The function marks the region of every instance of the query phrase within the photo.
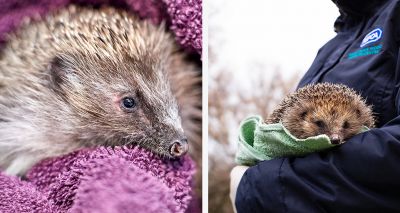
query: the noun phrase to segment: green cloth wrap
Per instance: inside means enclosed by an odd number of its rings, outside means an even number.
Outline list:
[[[299,139],[293,136],[281,123],[271,124],[264,124],[261,116],[251,116],[241,122],[239,129],[239,145],[235,160],[237,164],[250,166],[255,165],[258,161],[268,160],[281,157],[298,156],[302,156],[330,148],[337,145],[331,144],[329,137],[326,135],[319,135],[303,139]],[[363,127],[362,132],[367,131],[368,127]]]

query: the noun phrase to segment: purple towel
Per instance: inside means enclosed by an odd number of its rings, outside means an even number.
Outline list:
[[[156,155],[136,146],[131,148],[112,148],[83,149],[64,156],[45,160],[36,165],[28,172],[26,181],[17,178],[0,174],[0,212],[107,212],[199,212],[199,209],[188,209],[191,198],[192,189],[191,184],[195,166],[188,155],[178,160],[170,160],[162,159]]]
[[[182,46],[191,51],[201,54],[202,46],[202,0],[113,0],[34,0],[0,0],[0,47],[6,40],[6,34],[12,31],[20,25],[24,17],[33,17],[37,14],[44,15],[52,11],[66,6],[72,3],[74,4],[100,6],[101,5],[108,5],[125,9],[139,15],[142,18],[146,18],[152,20],[155,24],[164,20],[169,24],[170,28],[175,34],[178,41]]]

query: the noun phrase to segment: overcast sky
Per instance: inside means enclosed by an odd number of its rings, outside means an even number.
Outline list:
[[[335,35],[333,28],[333,23],[339,14],[335,5],[329,0],[305,0],[301,1],[291,0],[213,0],[208,2],[210,14],[209,19],[209,41],[212,46],[213,52],[218,55],[219,59],[218,64],[214,64],[210,60],[210,73],[220,69],[216,67],[224,67],[231,71],[240,79],[251,71],[254,65],[264,67],[266,72],[270,72],[274,67],[279,66],[286,76],[292,75],[296,72],[302,74],[309,68],[319,48]]]

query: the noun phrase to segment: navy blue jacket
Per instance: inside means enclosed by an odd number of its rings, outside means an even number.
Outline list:
[[[235,202],[238,212],[348,212],[400,212],[400,58],[399,53],[400,31],[400,0],[336,0],[335,2],[340,9],[341,15],[334,24],[338,34],[320,49],[314,62],[300,82],[299,87],[316,82],[324,82],[343,83],[353,88],[361,94],[373,108],[377,121],[377,128],[355,136],[342,145],[323,152],[311,154],[301,158],[290,157],[261,162],[257,165],[249,168],[244,175],[239,185]]]

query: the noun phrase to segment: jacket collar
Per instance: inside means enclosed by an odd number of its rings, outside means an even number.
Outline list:
[[[348,16],[359,17],[366,16],[374,12],[380,5],[389,0],[332,0],[337,6],[341,12],[342,13],[347,15]]]

